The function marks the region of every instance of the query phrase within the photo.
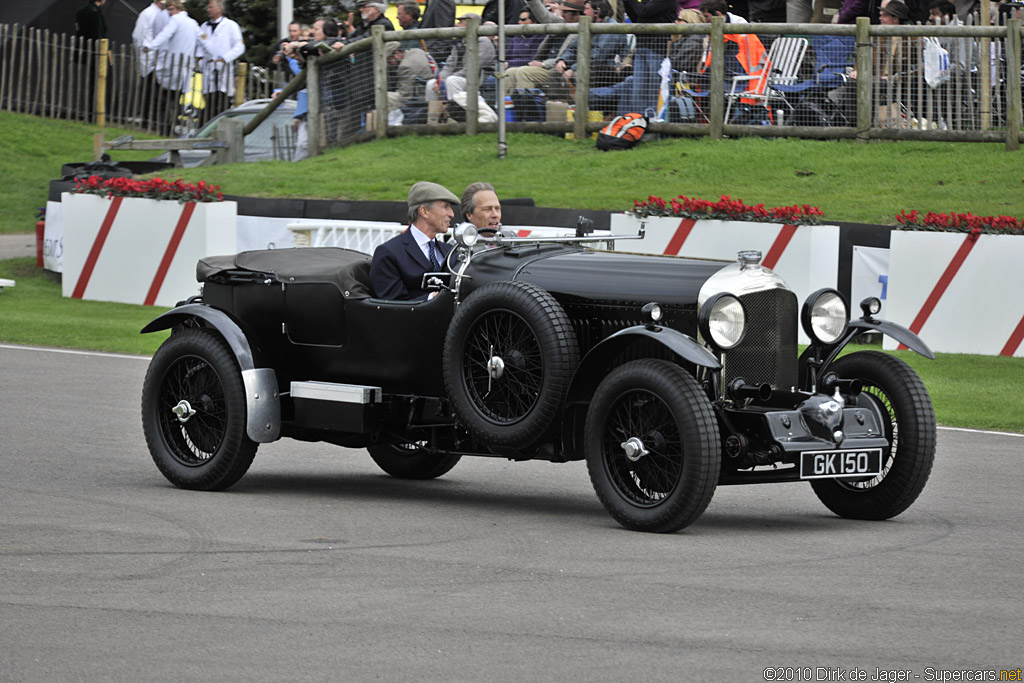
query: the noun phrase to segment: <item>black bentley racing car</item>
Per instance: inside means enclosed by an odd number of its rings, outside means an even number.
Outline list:
[[[249,469],[259,444],[289,438],[365,449],[383,470],[396,477],[427,479],[442,476],[468,455],[560,462],[585,460],[596,493],[612,517],[629,529],[670,533],[693,523],[708,506],[717,485],[808,481],[825,506],[842,517],[883,520],[902,513],[923,490],[935,456],[935,420],[929,394],[914,371],[895,356],[873,351],[838,354],[854,338],[866,332],[885,333],[924,356],[934,357],[924,342],[904,327],[874,318],[880,302],[867,298],[853,320],[843,296],[833,288],[816,291],[802,304],[779,276],[759,264],[759,252],[742,252],[735,262],[643,255],[613,250],[632,236],[594,237],[581,227],[574,238],[480,238],[470,225],[453,230],[456,243],[443,272],[425,275],[425,286],[438,292],[428,301],[390,301],[373,298],[368,285],[369,256],[338,248],[257,251],[203,259],[196,270],[203,292],[150,322],[142,331],[173,330],[154,356],[143,384],[142,417],[146,441],[156,465],[171,483],[187,489],[220,490],[235,484]],[[798,355],[798,323],[813,341]]]

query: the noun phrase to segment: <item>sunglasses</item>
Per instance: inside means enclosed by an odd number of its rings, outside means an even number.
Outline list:
[[[521,16],[517,19],[520,21],[526,21],[531,19],[532,18],[528,15],[524,15],[526,16]]]

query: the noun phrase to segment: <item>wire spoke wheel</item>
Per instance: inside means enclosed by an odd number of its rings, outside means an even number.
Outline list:
[[[672,532],[684,528],[698,519],[710,502],[719,478],[721,463],[718,426],[709,401],[694,378],[679,366],[669,361],[648,359],[630,362],[615,369],[600,383],[591,400],[584,425],[584,449],[591,481],[601,502],[614,519],[628,529],[656,532]]]
[[[187,328],[175,331],[158,350],[151,361],[143,387],[142,404],[143,428],[151,455],[158,468],[170,482],[182,488],[201,490],[220,490],[230,487],[243,476],[252,463],[258,444],[248,438],[246,431],[247,416],[244,386],[236,360],[217,333],[205,328]]]
[[[575,331],[563,308],[550,293],[532,284],[516,281],[499,281],[487,284],[472,292],[457,309],[447,332],[443,356],[445,387],[460,423],[473,438],[487,446],[508,451],[527,451],[544,441],[560,413],[571,379],[580,359]]]
[[[681,482],[685,455],[678,426],[667,405],[651,392],[640,390],[625,393],[618,398],[613,406],[606,429],[603,448],[603,456],[610,475],[620,492],[636,505],[647,506],[659,504],[670,495]],[[635,461],[628,457],[623,446],[630,439],[638,439],[646,452]]]
[[[856,400],[861,406],[878,411],[889,447],[883,454],[883,467],[879,476],[858,480],[825,479],[811,480],[812,489],[825,506],[839,516],[855,519],[876,520],[888,519],[905,511],[918,497],[926,484],[933,464],[936,445],[936,431],[933,407],[927,391],[917,374],[903,361],[889,354],[873,351],[863,351],[841,357],[829,368],[843,378],[860,380],[863,388]]]
[[[543,364],[539,342],[527,323],[513,311],[499,310],[487,314],[471,329],[464,362],[468,388],[474,401],[488,418],[498,424],[506,424],[522,419],[536,404],[543,384]]]
[[[185,466],[202,465],[213,456],[223,439],[226,431],[227,419],[224,394],[213,368],[203,359],[193,356],[185,356],[174,361],[168,370],[160,389],[158,417],[162,433],[172,455]],[[191,410],[192,414],[179,416],[181,410]]]

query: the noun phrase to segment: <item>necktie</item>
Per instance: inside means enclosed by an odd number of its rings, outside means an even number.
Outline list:
[[[433,271],[440,271],[440,266],[437,257],[436,249],[434,239],[427,242],[428,248],[428,258],[430,262],[431,267]]]

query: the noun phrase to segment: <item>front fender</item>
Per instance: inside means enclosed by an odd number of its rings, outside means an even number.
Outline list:
[[[280,402],[275,371],[271,368],[259,367],[258,359],[248,337],[237,322],[224,312],[202,304],[185,304],[158,316],[141,330],[142,334],[168,329],[192,319],[198,318],[217,331],[228,345],[239,366],[246,397],[246,430],[249,438],[258,443],[272,442],[280,438],[281,420]]]
[[[614,357],[629,345],[641,339],[652,340],[689,362],[699,366],[717,370],[722,368],[721,362],[709,351],[691,337],[675,330],[663,327],[638,325],[621,330],[611,335],[593,347],[581,361],[574,375],[568,394],[568,400],[586,400],[603,377],[598,371]]]
[[[935,359],[934,354],[923,340],[916,334],[907,328],[889,321],[861,318],[850,322],[848,328],[864,332],[876,331],[887,335],[908,348],[931,360]]]

